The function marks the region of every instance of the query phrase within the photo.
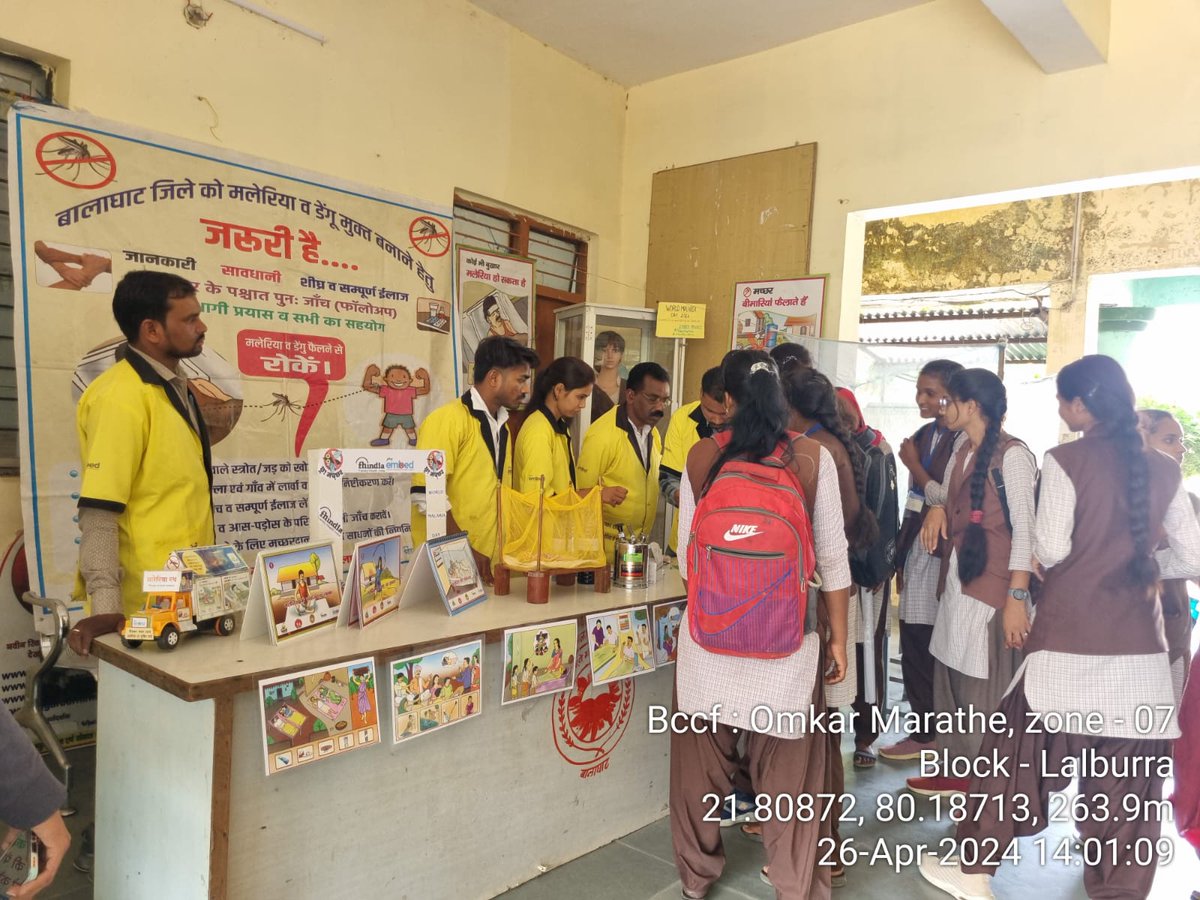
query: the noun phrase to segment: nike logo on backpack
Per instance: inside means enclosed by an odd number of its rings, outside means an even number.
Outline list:
[[[724,534],[724,540],[732,542],[749,538],[759,535],[761,533],[756,525],[738,524],[733,524]]]

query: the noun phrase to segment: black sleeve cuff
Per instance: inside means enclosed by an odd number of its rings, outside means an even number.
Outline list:
[[[127,505],[118,502],[85,497],[81,497],[77,504],[79,508],[92,508],[105,510],[117,513],[123,513]]]

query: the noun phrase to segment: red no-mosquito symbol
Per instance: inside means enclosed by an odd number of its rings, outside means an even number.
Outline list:
[[[36,157],[40,168],[53,179],[67,186],[82,189],[98,189],[112,182],[116,174],[116,160],[112,153],[101,143],[89,135],[76,132],[63,131],[47,135],[37,144]]]
[[[409,234],[412,245],[422,254],[432,257],[439,257],[446,254],[450,246],[450,234],[448,228],[440,221],[431,217],[421,216],[416,218],[410,223]]]

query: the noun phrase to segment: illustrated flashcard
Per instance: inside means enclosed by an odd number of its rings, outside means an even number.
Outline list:
[[[678,636],[682,615],[686,607],[686,598],[657,604],[652,607],[655,665],[662,666],[675,663],[678,646]]]
[[[646,607],[632,607],[588,616],[585,622],[589,637],[588,645],[594,684],[598,685],[611,681],[652,671],[656,666]]]
[[[466,533],[461,532],[444,537],[431,538],[419,548],[410,568],[400,605],[406,607],[431,594],[434,588],[442,599],[449,614],[453,616],[486,599],[488,595],[478,570]]]
[[[571,689],[575,686],[577,623],[575,619],[506,630],[503,638],[504,658],[501,703],[507,704]]]
[[[266,772],[268,776],[290,768],[296,768],[314,760],[381,742],[373,657],[368,657],[327,668],[319,668],[260,681],[258,686],[263,732]]]
[[[342,601],[338,568],[330,541],[303,545],[280,551],[260,553],[255,576],[263,580],[271,636],[275,643],[336,624]]]
[[[419,656],[393,660],[390,664],[393,712],[393,743],[399,743],[479,715],[482,710],[481,662],[482,641],[474,641],[429,652]]]
[[[361,543],[356,546],[348,571],[345,600],[347,623],[364,627],[398,610],[401,593],[402,571],[402,540],[399,534],[380,539]]]

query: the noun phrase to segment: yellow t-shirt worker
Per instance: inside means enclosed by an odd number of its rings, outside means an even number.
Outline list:
[[[91,615],[76,625],[69,639],[73,648],[85,654],[96,635],[120,629],[124,617],[141,606],[143,571],[162,568],[172,550],[214,543],[209,439],[203,418],[179,368],[179,361],[202,353],[205,330],[193,284],[169,272],[140,271],[128,273],[114,289],[113,315],[129,343],[123,359],[96,379],[82,395],[76,412],[82,464],[79,506],[80,552],[76,594],[91,598]]]
[[[604,505],[605,539],[606,553],[611,560],[618,523],[627,533],[650,532],[657,510],[659,468],[662,454],[662,441],[655,427],[663,416],[670,397],[669,375],[661,365],[643,361],[629,371],[623,402],[596,420],[586,432],[577,467],[577,481],[580,491],[599,485],[622,490],[612,492],[616,505]]]
[[[725,409],[724,392],[720,366],[705,371],[701,381],[701,399],[682,407],[674,413],[669,423],[663,445],[663,453],[659,475],[660,492],[666,501],[676,507],[668,534],[668,547],[672,554],[676,550],[678,538],[678,501],[681,480],[690,448],[701,439],[709,437],[724,426],[727,416]]]
[[[497,534],[497,496],[500,483],[512,484],[513,444],[507,424],[508,410],[519,405],[527,390],[532,366],[537,364],[537,353],[512,338],[495,336],[483,339],[475,349],[473,368],[474,384],[468,392],[431,412],[419,427],[417,447],[423,450],[441,449],[445,455],[446,490],[449,507],[447,525],[449,532],[466,531],[484,582],[492,583],[491,562],[498,557]],[[425,539],[424,515],[413,514],[414,543]],[[424,475],[414,476],[414,495],[424,493]]]

